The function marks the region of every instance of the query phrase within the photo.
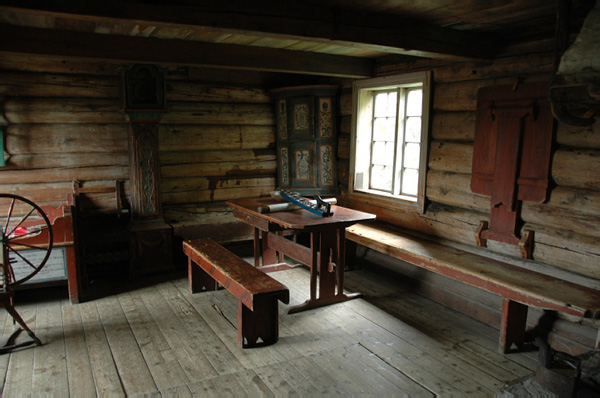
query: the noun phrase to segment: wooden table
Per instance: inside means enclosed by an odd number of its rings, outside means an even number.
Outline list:
[[[254,247],[255,265],[265,272],[280,270],[291,267],[283,262],[283,256],[286,255],[310,267],[310,298],[304,303],[289,309],[288,314],[348,300],[359,296],[358,293],[344,294],[345,242],[345,228],[358,222],[375,219],[375,215],[333,205],[331,209],[333,217],[321,217],[303,209],[272,213],[259,213],[259,207],[281,202],[271,198],[252,198],[227,201],[236,217],[254,227]],[[306,247],[284,237],[284,231],[305,232],[310,233],[310,247]]]

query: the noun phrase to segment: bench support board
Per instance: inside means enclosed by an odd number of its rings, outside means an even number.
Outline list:
[[[499,351],[504,354],[509,352],[513,343],[520,347],[524,340],[525,335],[528,309],[526,305],[504,298],[502,305],[499,344]]]
[[[239,347],[246,348],[277,343],[279,333],[278,324],[278,300],[289,303],[289,291],[286,287],[210,239],[199,239],[194,241],[184,242],[184,252],[188,257],[188,277],[189,289],[191,293],[214,290],[220,284],[238,299],[238,318],[237,340]]]

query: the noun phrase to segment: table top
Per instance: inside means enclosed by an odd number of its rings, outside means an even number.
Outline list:
[[[328,228],[326,227],[336,228],[349,226],[358,222],[375,219],[376,215],[334,205],[331,206],[332,216],[328,217],[322,217],[303,209],[288,211],[268,213],[258,213],[258,207],[279,203],[287,203],[287,201],[274,199],[270,197],[262,197],[260,198],[252,198],[231,200],[226,202],[228,205],[242,214],[259,218],[287,229],[297,229]]]

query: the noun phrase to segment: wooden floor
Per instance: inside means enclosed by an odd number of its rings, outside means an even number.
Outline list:
[[[284,314],[285,306],[280,304],[280,341],[273,346],[242,350],[236,346],[236,303],[226,290],[192,295],[187,292],[187,278],[181,277],[158,280],[79,305],[70,305],[62,292],[51,291],[22,298],[17,303],[17,309],[44,344],[0,356],[1,387],[3,397],[28,396],[86,397],[97,396],[251,396],[325,395],[446,396],[494,396],[506,383],[531,375],[535,366],[535,355],[517,354],[501,355],[497,353],[498,331],[414,294],[387,279],[365,271],[353,271],[346,274],[348,291],[363,291],[364,298],[292,315]],[[292,305],[304,302],[308,292],[308,271],[302,268],[270,274],[290,288]],[[2,311],[5,338],[13,331],[12,318]]]

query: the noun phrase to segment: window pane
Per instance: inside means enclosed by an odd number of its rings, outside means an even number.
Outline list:
[[[418,189],[418,170],[412,169],[405,169],[403,173],[402,186],[402,193],[408,195],[414,196],[417,195]]]
[[[390,167],[376,165],[372,167],[371,184],[371,189],[377,189],[381,190],[390,191],[392,186],[392,179],[393,169]]]
[[[375,142],[373,145],[373,155],[372,164],[377,165],[393,166],[394,150],[394,144],[387,142]]]
[[[395,118],[376,118],[374,125],[374,138],[372,138],[376,141],[395,141],[395,126],[396,122]]]
[[[392,92],[388,93],[388,103],[387,107],[388,115],[389,116],[395,117],[397,113],[397,92],[393,91],[395,92]]]
[[[406,121],[406,136],[405,140],[408,142],[420,142],[421,136],[421,117],[409,117]]]
[[[374,116],[377,117],[396,116],[397,92],[383,92],[375,95],[375,109]]]
[[[407,99],[407,116],[421,116],[422,112],[422,89],[416,89],[408,92]]]
[[[380,93],[375,95],[375,109],[374,116],[377,117],[383,117],[388,116],[387,107],[387,100],[388,94],[386,93]]]
[[[420,144],[416,143],[407,143],[405,147],[404,158],[404,167],[419,169],[420,149]]]

